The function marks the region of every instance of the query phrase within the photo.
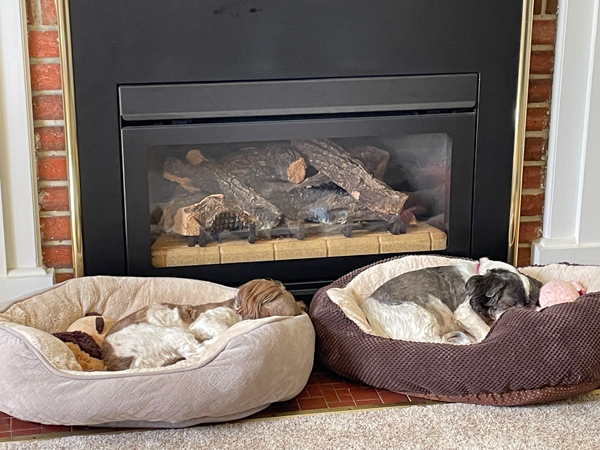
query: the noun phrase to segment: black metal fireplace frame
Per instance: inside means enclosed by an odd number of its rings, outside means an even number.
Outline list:
[[[380,135],[391,130],[398,134],[405,132],[416,133],[448,133],[452,139],[450,214],[448,231],[448,248],[441,253],[469,257],[470,249],[475,118],[475,112],[463,112],[451,114],[408,115],[392,116],[339,118],[245,122],[239,122],[187,125],[172,125],[124,128],[122,132],[125,191],[127,273],[146,276],[181,276],[205,279],[220,283],[241,284],[250,278],[266,274],[288,284],[298,285],[315,281],[315,274],[325,274],[323,281],[335,279],[356,268],[376,261],[386,255],[352,256],[327,258],[218,265],[160,268],[153,267],[151,263],[149,223],[150,217],[148,182],[148,149],[154,146],[246,141],[259,140],[264,137],[275,140],[304,136],[308,133],[349,137],[368,135],[376,131]]]
[[[523,4],[520,0],[501,2],[480,2],[473,0],[431,1],[414,0],[361,2],[356,0],[289,0],[225,1],[209,0],[151,0],[143,4],[113,0],[101,2],[70,0],[69,6],[80,170],[84,261],[86,274],[138,275],[127,268],[125,221],[118,98],[118,87],[125,85],[220,82],[469,73],[478,73],[479,81],[471,221],[470,256],[506,260],[509,231],[513,153]],[[321,274],[321,279],[330,279],[330,274]]]

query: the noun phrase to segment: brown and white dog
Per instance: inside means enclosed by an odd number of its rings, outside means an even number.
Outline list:
[[[102,347],[102,359],[108,370],[123,370],[133,368],[151,368],[168,366],[180,361],[197,359],[203,355],[207,342],[216,338],[240,320],[253,319],[274,316],[297,316],[306,311],[306,305],[300,301],[296,301],[280,282],[266,279],[255,279],[240,287],[235,298],[223,303],[212,303],[200,305],[180,305],[168,303],[158,303],[149,305],[118,321],[107,335]]]

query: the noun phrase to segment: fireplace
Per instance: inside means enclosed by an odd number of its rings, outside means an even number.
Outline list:
[[[523,2],[513,1],[499,5],[463,0],[449,2],[371,1],[367,9],[358,1],[218,1],[146,2],[144,8],[112,0],[99,5],[81,0],[69,0],[81,190],[83,247],[85,274],[195,277],[235,286],[257,276],[280,279],[297,292],[309,292],[355,268],[398,253],[427,252],[505,260],[508,256],[520,43]]]

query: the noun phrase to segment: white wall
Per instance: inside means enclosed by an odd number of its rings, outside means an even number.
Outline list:
[[[42,268],[36,184],[35,155],[33,140],[31,101],[28,62],[26,17],[24,0],[0,0],[0,310],[7,306],[11,300],[28,292],[52,285],[54,272]]]
[[[543,236],[533,247],[533,262],[538,265],[564,261],[587,264],[600,264],[600,36],[598,29],[600,0],[560,0],[559,7],[555,67],[551,116],[543,229]]]

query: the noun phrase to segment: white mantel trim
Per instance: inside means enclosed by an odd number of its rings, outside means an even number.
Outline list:
[[[12,300],[26,293],[52,285],[53,281],[53,271],[42,268],[37,197],[35,150],[33,144],[33,122],[28,60],[27,36],[25,0],[0,0],[0,311]]]
[[[555,59],[555,66],[549,140],[543,232],[543,237],[533,245],[533,261],[536,265],[564,261],[587,264],[600,264],[600,35],[598,31],[600,0],[560,0],[559,7]]]

